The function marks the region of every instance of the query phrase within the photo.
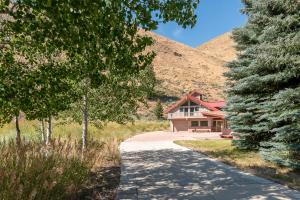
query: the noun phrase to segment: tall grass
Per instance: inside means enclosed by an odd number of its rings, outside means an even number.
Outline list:
[[[166,130],[168,127],[168,122],[164,121],[134,121],[136,122],[126,124],[108,123],[101,128],[99,128],[91,124],[89,127],[89,137],[92,139],[97,139],[103,141],[103,140],[116,139],[119,141],[123,141],[129,137],[142,132],[161,130]],[[65,138],[70,137],[74,139],[81,139],[81,125],[76,123],[62,123],[59,121],[54,121],[53,126],[53,137],[58,137]],[[27,121],[24,120],[20,121],[21,135],[27,139],[34,140],[40,138],[39,127],[39,123],[36,121]],[[3,126],[0,130],[0,138],[4,138],[9,139],[15,137],[15,128],[14,123],[10,123]]]
[[[48,146],[43,145],[39,139],[40,135],[38,132],[39,123],[35,121],[21,121],[21,129],[22,133],[25,138],[22,142],[22,145],[18,150],[13,139],[15,132],[14,124],[8,124],[0,129],[0,137],[2,140],[0,143],[0,199],[8,200],[13,199],[18,200],[29,199],[77,199],[76,194],[88,180],[91,172],[104,167],[115,167],[120,165],[120,156],[118,146],[120,142],[131,136],[141,132],[167,129],[168,126],[166,122],[152,122],[138,121],[132,124],[121,125],[113,123],[109,123],[100,130],[94,126],[90,126],[88,147],[86,151],[82,153],[80,142],[81,130],[81,126],[74,123],[66,124],[54,123],[53,138],[52,144]]]
[[[18,200],[29,199],[65,199],[72,195],[81,185],[84,181],[90,169],[99,158],[96,149],[100,151],[104,147],[99,143],[94,143],[92,148],[86,152],[84,156],[81,156],[80,145],[77,143],[59,140],[55,140],[52,145],[46,147],[40,143],[33,141],[24,141],[21,147],[17,148],[14,141],[10,139],[10,141],[0,143],[0,156],[1,160],[0,165],[0,199],[14,199]]]

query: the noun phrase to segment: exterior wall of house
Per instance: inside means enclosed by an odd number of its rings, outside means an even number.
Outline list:
[[[177,102],[170,106],[165,112],[165,116],[170,122],[170,127],[171,131],[176,132],[182,131],[211,132],[222,132],[226,127],[226,123],[224,119],[224,115],[218,106],[220,103],[224,104],[224,102],[206,102],[200,101],[202,97],[200,93],[193,93],[192,96],[186,95],[188,96],[183,97]]]
[[[194,117],[189,115],[194,114],[195,118],[199,117],[203,117],[201,113],[202,112],[208,112],[210,111],[206,108],[200,105],[189,105],[192,103],[188,102],[187,101],[188,106],[181,106],[175,109],[168,113],[168,119],[178,118],[189,117]],[[196,111],[193,113],[190,112],[190,107],[194,107],[192,108],[198,107],[198,111]],[[183,111],[184,112],[180,111],[180,108],[186,109],[187,107],[188,111],[187,112]]]
[[[212,118],[204,117],[202,118],[189,119],[189,129],[196,129],[194,128],[202,129],[200,128],[204,129],[208,129],[208,128],[210,129],[212,125],[212,120],[213,120]],[[200,121],[208,121],[208,126],[200,126]],[[192,125],[192,121],[197,121],[199,122],[199,126],[197,127],[193,127]]]
[[[199,118],[189,119],[189,124],[188,131],[193,132],[191,131],[199,130],[203,130],[211,132],[212,122],[213,119],[208,117],[201,117],[203,118]],[[207,121],[207,126],[201,126],[201,121]],[[193,126],[192,123],[194,122],[198,122],[198,126]]]
[[[189,120],[183,119],[178,119],[174,120],[171,120],[171,129],[173,132],[188,131],[189,124]]]
[[[170,130],[173,132],[188,131],[192,132],[193,131],[201,131],[201,130],[210,132],[214,132],[215,127],[213,127],[213,121],[221,121],[222,123],[222,125],[221,130],[217,131],[219,132],[223,131],[224,125],[224,121],[220,119],[218,119],[207,117],[206,119],[205,117],[203,118],[184,119],[174,119],[170,120]],[[208,126],[201,126],[200,121],[206,121],[208,122]],[[200,126],[192,126],[192,122],[194,121],[198,121],[199,125]]]

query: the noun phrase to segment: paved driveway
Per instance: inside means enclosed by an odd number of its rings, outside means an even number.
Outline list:
[[[218,137],[218,134],[204,133],[191,134],[185,133],[152,132],[135,136],[124,142],[120,146],[122,157],[122,171],[120,187],[118,193],[118,199],[159,199],[216,200],[272,200],[274,199],[279,200],[288,199],[295,200],[300,199],[300,192],[295,191],[288,188],[265,179],[260,178],[240,171],[234,168],[216,161],[205,156],[173,143],[174,140],[183,139],[213,139]]]

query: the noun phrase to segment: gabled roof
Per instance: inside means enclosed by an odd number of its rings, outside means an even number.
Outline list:
[[[168,107],[164,112],[164,113],[168,113],[173,110],[177,108],[182,105],[189,100],[208,109],[212,111],[219,111],[219,109],[213,106],[210,102],[206,102],[197,98],[191,95],[195,93],[190,93],[187,95],[183,96],[176,102]],[[199,94],[201,94],[200,92]]]
[[[217,111],[220,110],[216,108],[209,104],[211,103],[207,102],[206,102],[195,97],[190,95],[188,95],[188,99],[193,102],[199,105],[203,105],[202,106],[207,108],[208,109],[212,111]]]
[[[218,100],[220,101],[213,102],[209,102],[210,106],[217,108],[222,108],[226,106],[226,102],[223,100]]]
[[[218,117],[222,119],[224,119],[224,113],[220,111],[213,111],[211,112],[201,112],[204,116],[213,117]]]
[[[198,94],[199,95],[203,95],[201,91],[197,89],[192,90],[190,93],[189,91],[189,95],[193,96]]]

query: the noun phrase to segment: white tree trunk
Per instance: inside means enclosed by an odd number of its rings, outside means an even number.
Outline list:
[[[43,118],[40,122],[40,126],[41,132],[42,142],[45,143],[46,143],[46,139],[45,126],[45,122]]]
[[[47,123],[48,122],[47,130],[46,141],[46,143],[47,145],[51,143],[52,129],[52,120],[51,115],[48,119]]]
[[[84,96],[83,94],[83,111],[82,109],[83,113],[82,118],[83,116],[82,121],[82,150],[85,150],[87,145],[87,141],[88,127],[88,102],[87,91]]]
[[[18,114],[15,118],[16,133],[16,143],[19,148],[21,144],[21,133],[19,125],[19,116]]]

